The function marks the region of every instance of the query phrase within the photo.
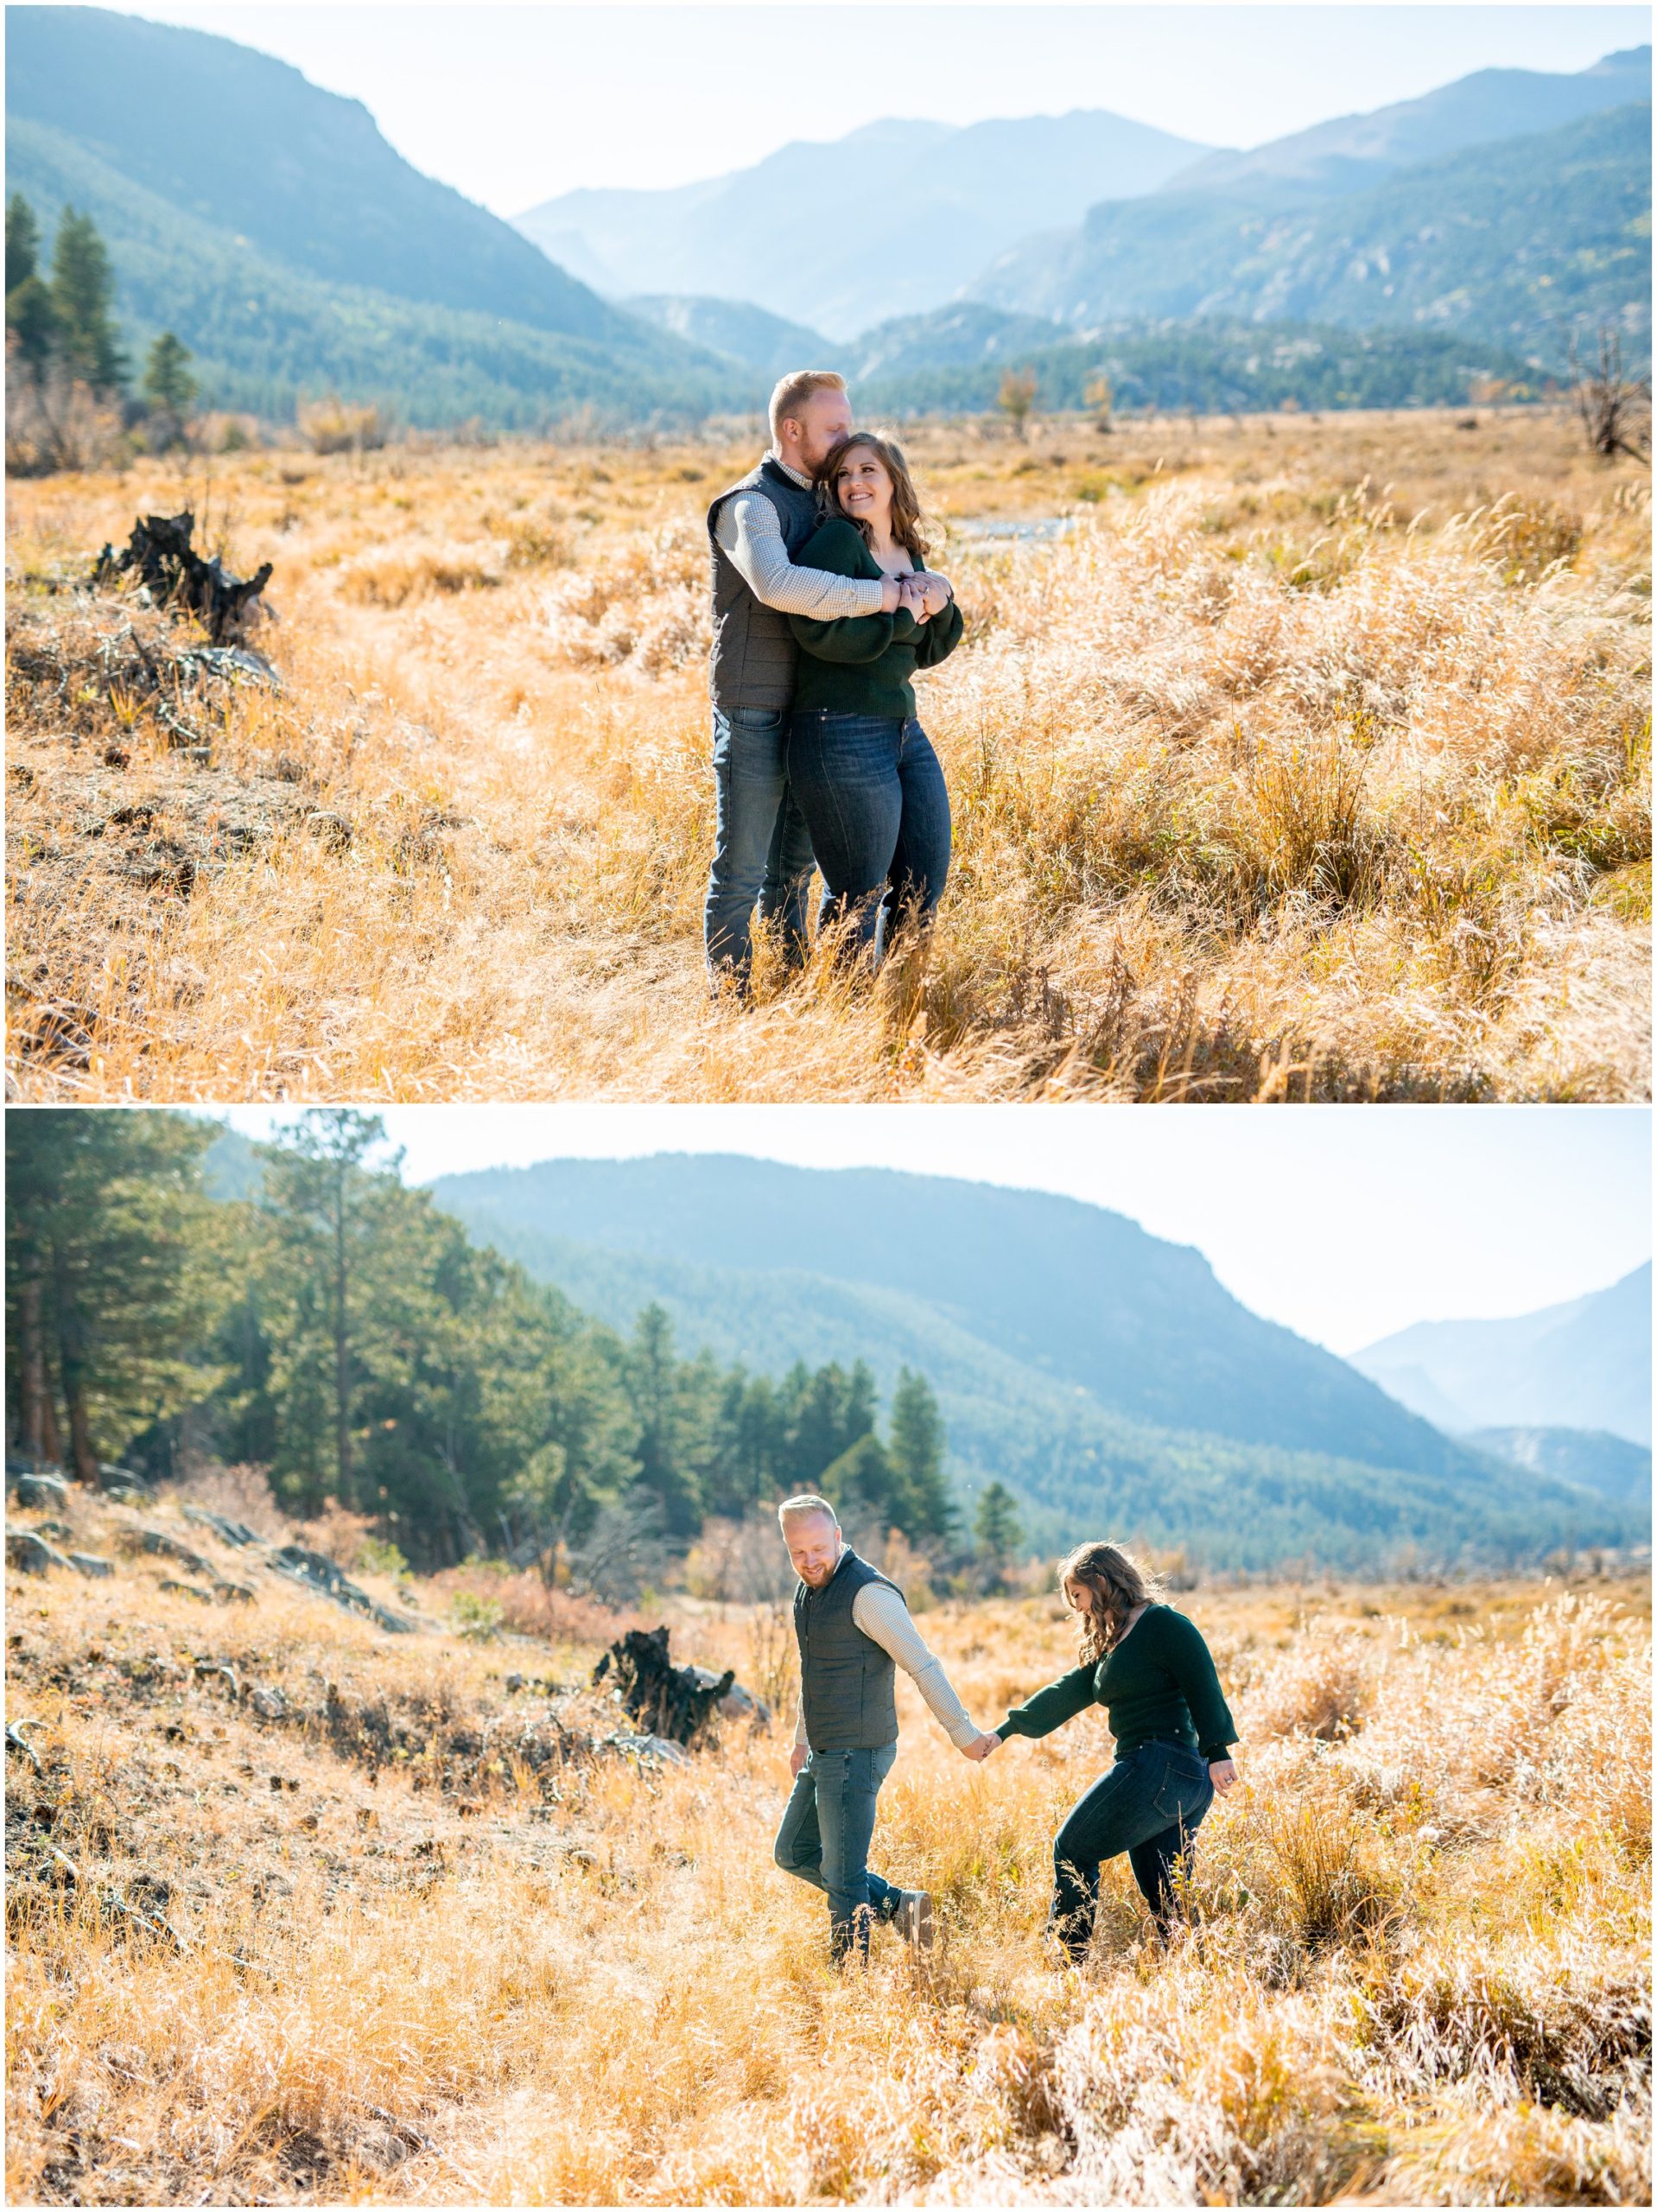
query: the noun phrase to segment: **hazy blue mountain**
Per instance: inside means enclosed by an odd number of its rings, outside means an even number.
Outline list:
[[[111,249],[128,348],[137,353],[162,326],[175,329],[196,355],[206,403],[289,415],[302,393],[378,400],[413,422],[445,423],[479,413],[501,424],[539,427],[587,401],[619,418],[751,404],[759,380],[616,308],[557,268],[509,226],[401,160],[359,104],[317,89],[290,67],[223,39],[86,7],[20,9],[7,23],[7,186],[30,199],[49,236],[66,202],[92,213]]]
[[[818,332],[773,315],[747,302],[684,295],[639,295],[625,300],[627,310],[698,346],[741,363],[773,380],[796,369],[832,365],[837,349]]]
[[[874,123],[828,143],[796,142],[740,172],[665,190],[580,190],[562,194],[517,217],[517,228],[550,253],[568,256],[611,296],[692,293],[757,303],[773,313],[841,338],[898,313],[922,310],[949,300],[993,257],[1032,230],[1071,225],[1096,200],[1150,192],[1206,149],[1107,112],[1078,111],[1063,116],[991,120],[967,126],[895,119]]]
[[[1065,237],[1028,242],[987,269],[968,290],[992,304],[1087,328],[1132,318],[1227,318],[1443,329],[1503,344],[1549,367],[1563,369],[1571,333],[1613,322],[1640,345],[1649,337],[1650,106],[1622,105],[1540,136],[1481,145],[1441,162],[1401,170],[1372,188],[1335,197],[1292,193],[1270,179],[1214,191],[1167,190],[1137,201],[1100,204]]]
[[[937,1392],[949,1429],[953,1478],[968,1499],[993,1476],[1015,1490],[1036,1541],[1057,1545],[1085,1526],[1130,1528],[1206,1558],[1264,1566],[1303,1554],[1349,1567],[1374,1567],[1410,1547],[1434,1557],[1532,1550],[1558,1541],[1631,1541],[1640,1518],[1455,1444],[1387,1403],[1344,1363],[1250,1313],[1220,1287],[1201,1254],[1152,1238],[1125,1217],[1058,1198],[882,1171],[813,1173],[746,1159],[671,1156],[627,1162],[561,1161],[440,1179],[433,1192],[470,1230],[619,1329],[653,1299],[672,1315],[681,1345],[771,1372],[793,1362],[867,1359],[887,1392],[902,1364],[924,1371]]]
[[[1463,1431],[1531,1427],[1603,1430],[1649,1447],[1652,1435],[1652,1270],[1648,1262],[1603,1291],[1511,1319],[1421,1322],[1353,1354],[1351,1363],[1406,1405]]]
[[[1652,98],[1651,48],[1647,46],[1609,54],[1580,73],[1560,73],[1492,68],[1477,72],[1413,100],[1329,121],[1246,152],[1217,151],[1180,172],[1163,188],[1177,192],[1235,190],[1264,181],[1324,194],[1365,190],[1395,169],[1437,161],[1476,145],[1552,130],[1590,114]]]
[[[1493,1455],[1552,1480],[1574,1484],[1632,1506],[1649,1506],[1652,1491],[1652,1451],[1603,1431],[1534,1427],[1488,1427],[1472,1432],[1469,1440]]]

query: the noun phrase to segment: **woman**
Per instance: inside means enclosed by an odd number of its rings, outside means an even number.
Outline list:
[[[930,918],[943,889],[950,851],[949,808],[943,772],[917,715],[911,677],[946,658],[962,636],[962,620],[943,581],[926,570],[918,499],[903,454],[894,442],[858,431],[834,448],[816,470],[816,486],[829,517],[794,557],[798,565],[877,581],[888,575],[905,580],[897,612],[827,620],[790,615],[790,629],[802,649],[787,753],[789,785],[805,819],[826,887],[819,923],[845,920],[847,950],[879,960],[882,913]]]
[[[1059,1563],[1058,1576],[1066,1601],[1076,1615],[1082,1663],[1009,1713],[994,1735],[1041,1738],[1093,1704],[1103,1705],[1115,1742],[1115,1763],[1074,1806],[1054,1842],[1055,1891],[1049,1926],[1076,1963],[1084,1961],[1093,1933],[1101,1860],[1125,1852],[1160,1936],[1168,1936],[1176,1913],[1176,1862],[1189,1859],[1191,1840],[1213,1800],[1237,1780],[1228,1748],[1238,1739],[1207,1645],[1194,1623],[1156,1599],[1154,1580],[1124,1550],[1103,1542],[1082,1545]]]

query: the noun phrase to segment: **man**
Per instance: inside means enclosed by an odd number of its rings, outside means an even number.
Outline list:
[[[708,512],[712,569],[714,639],[710,663],[716,803],[715,846],[705,906],[705,944],[711,981],[746,991],[752,963],[752,917],[754,906],[781,927],[785,959],[797,964],[807,951],[806,895],[814,863],[809,836],[786,785],[785,752],[797,653],[787,617],[795,613],[826,620],[942,606],[949,587],[934,575],[919,586],[891,576],[878,583],[794,566],[792,558],[820,522],[812,473],[854,426],[843,378],[830,371],[803,371],[784,377],[771,397],[771,448],[755,469],[714,499]]]
[[[867,1867],[878,1794],[895,1758],[898,1729],[894,1692],[896,1665],[905,1668],[955,1746],[975,1761],[987,1758],[999,1739],[978,1730],[914,1626],[900,1592],[843,1541],[834,1508],[822,1497],[805,1493],[786,1500],[778,1510],[784,1539],[799,1579],[793,1607],[801,1669],[799,1711],[790,1764],[795,1783],[775,1842],[775,1858],[783,1869],[828,1894],[833,1959],[867,1955],[872,1920],[895,1926],[919,1948],[932,1941],[932,1900],[926,1891],[898,1889]]]

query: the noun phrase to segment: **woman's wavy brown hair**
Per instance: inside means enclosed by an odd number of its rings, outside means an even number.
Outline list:
[[[907,550],[917,566],[924,566],[929,548],[917,493],[904,454],[893,439],[871,431],[855,431],[832,448],[816,470],[815,486],[828,513],[854,522],[867,543],[873,543],[869,525],[841,513],[835,480],[842,460],[851,448],[862,446],[875,454],[886,469],[893,486],[891,525],[893,540]]]
[[[1062,1592],[1074,1583],[1086,1587],[1095,1600],[1091,1609],[1076,1616],[1080,1656],[1082,1664],[1095,1663],[1108,1652],[1119,1637],[1124,1623],[1137,1605],[1159,1601],[1163,1586],[1154,1573],[1123,1549],[1109,1542],[1089,1542],[1078,1547],[1058,1563],[1057,1574]]]

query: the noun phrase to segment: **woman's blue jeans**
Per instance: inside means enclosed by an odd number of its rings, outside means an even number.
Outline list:
[[[1101,1861],[1127,1851],[1134,1877],[1160,1932],[1167,1934],[1176,1912],[1175,1865],[1183,1857],[1188,1859],[1192,1838],[1214,1799],[1213,1785],[1201,1753],[1171,1738],[1157,1738],[1119,1758],[1108,1774],[1082,1796],[1067,1817],[1054,1843],[1055,1888],[1049,1927],[1078,1962],[1086,1955],[1093,1935]]]
[[[848,950],[875,948],[883,909],[892,927],[909,913],[924,920],[936,908],[947,877],[951,849],[949,795],[936,755],[918,721],[808,709],[796,711],[790,724],[787,751],[787,783],[804,817],[825,889],[819,924],[848,918]]]
[[[775,1861],[784,1871],[827,1893],[830,1916],[832,1956],[839,1961],[854,1947],[867,1956],[871,1918],[891,1919],[903,1893],[867,1866],[879,1791],[896,1758],[896,1742],[880,1748],[812,1751],[795,1782],[774,1845]]]

